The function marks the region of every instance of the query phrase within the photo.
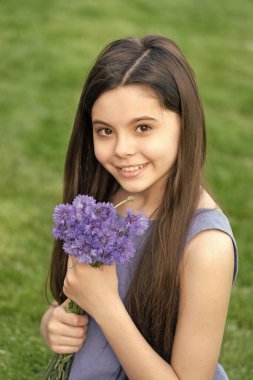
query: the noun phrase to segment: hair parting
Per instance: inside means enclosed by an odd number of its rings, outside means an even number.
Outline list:
[[[138,58],[137,59],[135,63],[131,66],[125,74],[122,80],[121,85],[123,86],[127,81],[133,71],[138,67],[145,56],[149,53],[149,49],[147,50]]]

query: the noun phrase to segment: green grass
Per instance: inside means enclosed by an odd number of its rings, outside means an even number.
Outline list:
[[[249,380],[253,378],[252,360],[253,354],[253,314],[252,293],[253,289],[251,269],[253,263],[252,248],[252,222],[253,210],[252,189],[253,180],[252,127],[250,120],[252,105],[251,57],[253,48],[251,18],[253,8],[251,0],[205,0],[201,1],[169,0],[146,1],[142,0],[87,0],[57,1],[35,0],[2,0],[0,7],[0,94],[1,131],[0,190],[1,203],[0,212],[0,245],[1,255],[0,278],[0,379],[32,380],[38,378],[50,355],[39,334],[40,317],[47,306],[43,296],[43,287],[50,260],[52,240],[50,234],[52,209],[61,199],[62,175],[65,153],[83,81],[87,72],[101,48],[111,40],[127,35],[164,34],[175,40],[185,53],[195,71],[206,111],[208,138],[208,154],[206,176],[214,192],[223,205],[230,219],[238,244],[240,256],[240,271],[232,296],[220,361],[224,365],[231,380]]]

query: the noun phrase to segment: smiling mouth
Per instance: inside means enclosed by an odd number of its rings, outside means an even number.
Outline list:
[[[137,165],[125,167],[119,167],[119,169],[123,172],[135,172],[143,168],[143,167],[147,165],[147,163],[143,164]]]

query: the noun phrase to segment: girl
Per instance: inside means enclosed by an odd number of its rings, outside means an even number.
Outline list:
[[[50,282],[55,301],[42,318],[41,331],[46,342],[53,351],[60,353],[75,353],[69,380],[107,380],[120,379],[143,380],[189,380],[228,379],[218,362],[232,285],[237,273],[237,248],[228,220],[217,204],[204,188],[202,174],[206,148],[204,116],[194,76],[185,58],[175,44],[165,37],[153,35],[142,38],[127,38],[114,41],[102,51],[87,78],[81,97],[68,150],[65,169],[64,202],[71,202],[77,194],[90,194],[98,201],[110,201],[116,204],[131,194],[135,197],[132,207],[133,211],[140,210],[151,219],[148,231],[136,241],[137,253],[133,260],[123,264],[93,268],[88,265],[67,263],[67,256],[63,254],[61,244],[56,242],[52,260]],[[82,316],[66,313],[64,309],[68,298],[73,300],[88,313]],[[123,215],[129,204],[121,207],[119,214]]]

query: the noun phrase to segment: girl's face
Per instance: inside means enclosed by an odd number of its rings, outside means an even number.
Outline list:
[[[168,177],[168,173],[176,158],[178,150],[180,133],[180,118],[178,114],[162,107],[155,93],[151,88],[141,85],[131,85],[115,88],[104,93],[95,101],[92,111],[93,135],[95,155],[97,159],[107,171],[111,173],[123,190],[130,194],[157,195],[163,190]]]

